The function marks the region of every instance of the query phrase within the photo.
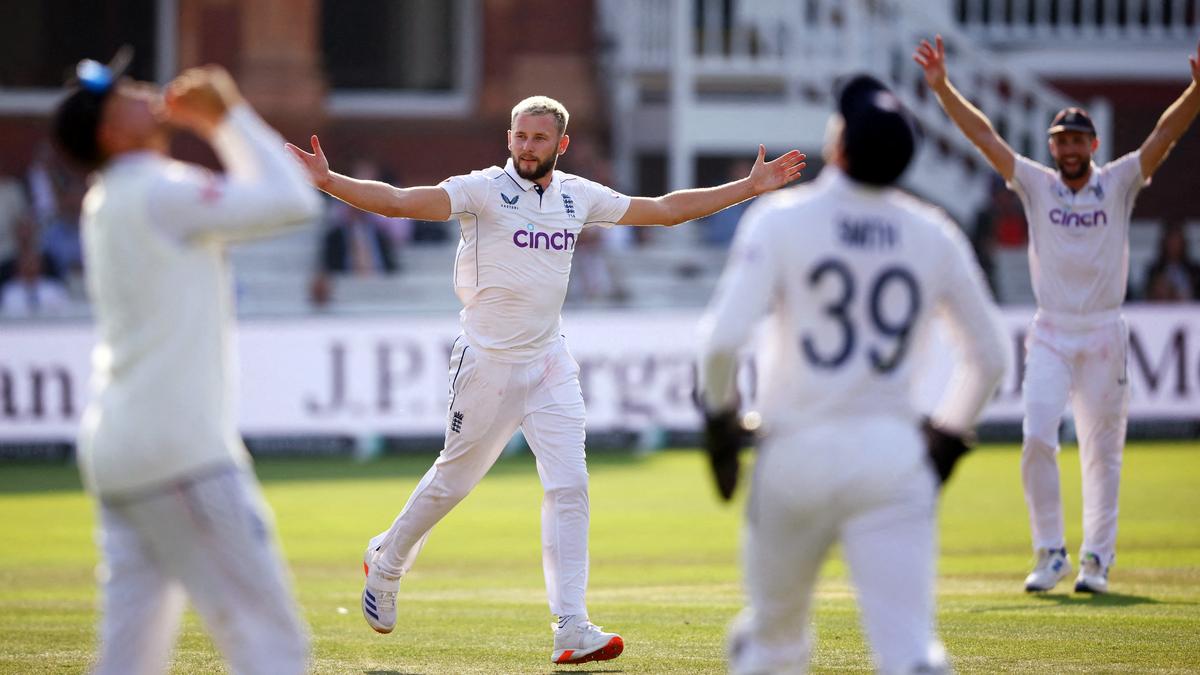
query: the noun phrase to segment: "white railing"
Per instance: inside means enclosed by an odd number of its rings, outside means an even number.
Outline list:
[[[960,90],[986,113],[998,130],[1017,151],[1044,162],[1049,159],[1044,133],[1055,111],[1074,103],[1025,70],[1007,65],[1002,57],[981,46],[956,24],[947,3],[911,3],[901,0],[631,0],[600,0],[601,14],[610,43],[609,64],[614,80],[614,112],[618,171],[632,161],[621,157],[629,132],[621,127],[647,99],[668,104],[670,116],[665,129],[673,186],[688,184],[687,164],[728,130],[701,127],[696,121],[705,107],[725,106],[742,95],[747,124],[763,118],[753,116],[767,109],[799,119],[798,111],[830,112],[835,79],[855,72],[868,71],[890,83],[915,112],[926,133],[926,145],[910,180],[920,191],[942,202],[960,198],[977,203],[992,173],[964,136],[950,123],[925,85],[922,71],[910,58],[919,40],[941,33],[947,44],[951,77]],[[1102,136],[1107,135],[1110,114],[1104,102],[1088,102]],[[967,171],[971,163],[982,171]]]
[[[1194,41],[1200,30],[1200,0],[949,0],[954,18],[973,36],[997,43],[1031,42],[1054,39],[1060,46],[1063,41],[1082,43],[1100,39],[1110,46],[1112,41],[1133,42],[1151,44],[1164,40]]]

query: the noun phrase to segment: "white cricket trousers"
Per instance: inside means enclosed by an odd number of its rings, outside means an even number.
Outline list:
[[[449,376],[450,392],[444,448],[389,529],[373,541],[382,554],[376,563],[386,574],[407,574],[432,528],[477,485],[499,456],[519,426],[534,455],[544,494],[542,506],[542,542],[544,575],[551,613],[587,615],[585,598],[588,576],[589,497],[584,445],[585,408],[579,381],[579,367],[562,340],[537,359],[526,363],[507,363],[488,359],[460,338],[452,351]]]
[[[246,470],[230,466],[213,469],[135,498],[99,502],[99,542],[103,560],[98,571],[103,594],[99,657],[94,671],[98,675],[138,675],[166,673],[186,601],[189,597],[233,674],[287,675],[303,673],[307,667],[308,635],[298,613],[284,562],[275,543],[269,509],[263,500],[256,479]]]
[[[1125,321],[1117,311],[1091,315],[1066,316],[1038,310],[1027,338],[1023,388],[1024,414],[1021,471],[1034,548],[1064,548],[1065,541],[1058,461],[1060,420],[1069,398],[1073,409],[1079,446],[1082,478],[1083,526],[1082,553],[1095,553],[1106,567],[1115,560],[1119,485],[1130,395],[1127,373],[1128,329]]]
[[[820,568],[831,547],[840,541],[858,596],[862,620],[879,671],[885,673],[936,672],[945,666],[945,652],[935,633],[936,513],[938,486],[915,421],[896,418],[862,417],[845,419],[784,436],[767,437],[759,447],[743,537],[744,578],[749,604],[732,626],[729,646],[731,671],[736,674],[805,673],[811,653],[810,610]]]

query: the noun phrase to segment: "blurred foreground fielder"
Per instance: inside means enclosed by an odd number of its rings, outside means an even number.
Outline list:
[[[894,95],[875,79],[860,75],[842,88],[825,151],[827,165],[814,184],[762,199],[743,217],[718,292],[700,325],[701,395],[707,418],[709,449],[728,456],[737,445],[735,358],[759,318],[769,314],[763,349],[758,355],[762,433],[746,519],[743,557],[749,603],[730,634],[730,667],[734,673],[803,672],[810,656],[809,611],[817,574],[830,547],[840,540],[859,596],[863,620],[879,669],[888,673],[933,672],[945,668],[945,655],[933,629],[937,490],[967,447],[965,439],[1004,370],[1006,353],[996,311],[963,234],[941,212],[891,187],[911,160],[917,139],[908,114]],[[944,315],[960,352],[949,389],[924,431],[913,401],[913,352],[935,314]],[[718,481],[730,489],[731,464],[718,464]]]
[[[84,483],[98,502],[103,601],[97,674],[127,675],[166,672],[186,598],[190,598],[234,674],[288,675],[306,670],[308,643],[264,502],[235,424],[236,367],[232,333],[233,311],[226,243],[235,238],[267,233],[315,219],[320,202],[302,172],[284,152],[281,139],[243,101],[229,74],[215,67],[185,71],[160,94],[155,86],[121,77],[123,68],[85,61],[53,120],[55,138],[66,155],[95,172],[83,203],[82,228],[88,289],[97,320],[98,342],[93,354],[93,393],[81,423],[78,452]],[[228,172],[225,179],[167,157],[169,125],[190,129],[210,143]]]
[[[1048,129],[1048,144],[1057,172],[1014,152],[994,129],[986,117],[956,90],[947,77],[944,45],[938,35],[935,46],[923,41],[914,56],[945,112],[1020,197],[1028,221],[1030,271],[1038,309],[1027,338],[1023,389],[1024,415],[1021,471],[1036,558],[1035,567],[1025,580],[1025,591],[1048,591],[1072,571],[1065,540],[1057,458],[1059,425],[1068,400],[1072,403],[1079,442],[1083,499],[1083,535],[1076,592],[1107,593],[1109,569],[1115,560],[1119,483],[1129,404],[1127,369],[1128,329],[1120,310],[1127,289],[1130,219],[1136,197],[1200,111],[1200,48],[1190,60],[1192,83],[1164,113],[1140,148],[1100,167],[1091,162],[1099,143],[1092,121],[1083,109],[1067,108],[1057,114]]]

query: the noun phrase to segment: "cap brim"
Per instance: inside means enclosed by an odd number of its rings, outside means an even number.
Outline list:
[[[1061,124],[1050,127],[1047,131],[1048,135],[1053,135],[1064,132],[1071,131],[1075,131],[1094,134],[1095,130],[1091,127],[1085,125],[1069,124]]]

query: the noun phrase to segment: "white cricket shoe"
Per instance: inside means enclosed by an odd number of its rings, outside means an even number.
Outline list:
[[[614,659],[622,653],[624,645],[622,639],[618,634],[604,632],[585,618],[569,617],[561,626],[555,622],[551,624],[554,635],[554,648],[551,658],[552,662],[558,664],[577,664]]]
[[[1108,592],[1108,568],[1102,564],[1099,555],[1089,552],[1082,555],[1080,571],[1075,582],[1075,592],[1103,594]]]
[[[1055,549],[1038,549],[1036,564],[1033,570],[1025,579],[1025,591],[1030,592],[1042,592],[1051,590],[1064,578],[1071,573],[1072,567],[1065,548]]]
[[[365,552],[363,566],[366,579],[361,601],[363,616],[372,629],[381,634],[388,634],[394,629],[396,621],[396,598],[399,588],[400,576],[385,575],[378,567],[373,565],[377,550],[377,541],[373,539]]]

